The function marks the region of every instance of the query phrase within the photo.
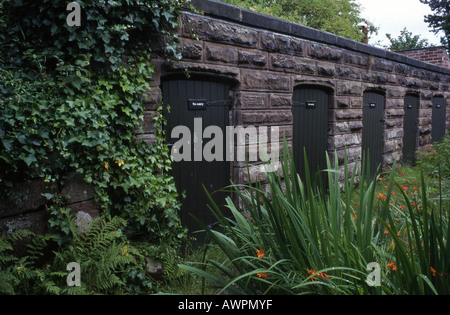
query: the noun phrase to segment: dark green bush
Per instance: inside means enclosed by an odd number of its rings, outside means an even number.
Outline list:
[[[176,33],[178,12],[184,4],[184,0],[168,0],[146,1],[137,0],[99,1],[80,1],[82,17],[80,26],[70,26],[66,23],[68,2],[61,0],[14,0],[0,3],[0,189],[5,192],[16,182],[41,178],[50,184],[49,196],[63,184],[68,173],[75,171],[84,175],[84,180],[94,186],[98,203],[103,213],[122,217],[128,221],[127,233],[135,237],[146,236],[149,242],[158,243],[162,240],[167,244],[178,243],[185,233],[178,216],[180,207],[173,179],[169,174],[171,163],[169,151],[164,144],[164,117],[156,114],[156,144],[150,145],[136,138],[135,132],[143,118],[144,104],[143,96],[150,88],[148,81],[153,73],[150,56],[156,41],[168,57],[178,58]],[[166,34],[166,42],[154,39]]]
[[[419,158],[417,164],[427,173],[436,177],[446,178],[450,178],[450,135],[447,135],[439,142],[433,144],[430,149],[425,152],[418,152]]]

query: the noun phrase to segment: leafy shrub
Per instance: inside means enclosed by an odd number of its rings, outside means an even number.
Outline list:
[[[440,203],[438,198],[431,199],[427,196],[429,192],[422,176],[420,193],[415,192],[412,199],[404,193],[404,189],[398,185],[401,195],[408,207],[400,207],[392,200],[396,174],[395,166],[389,176],[385,194],[377,193],[378,178],[354,186],[356,173],[363,179],[366,168],[354,169],[350,177],[345,163],[343,190],[340,186],[338,163],[332,169],[328,160],[328,190],[326,195],[311,184],[306,163],[306,183],[302,181],[296,172],[292,158],[285,146],[282,162],[282,174],[267,173],[271,197],[260,186],[232,185],[243,207],[238,209],[229,197],[225,202],[233,216],[226,218],[215,202],[212,209],[221,226],[215,230],[203,224],[205,230],[227,258],[225,261],[212,260],[179,265],[184,269],[192,272],[208,280],[223,291],[240,294],[408,294],[449,293],[448,276],[450,272],[449,220],[450,206]],[[381,284],[373,287],[367,282],[369,274],[368,265],[374,262],[380,266]],[[205,271],[213,269],[218,272]]]
[[[434,143],[430,149],[425,152],[418,152],[419,158],[417,164],[427,173],[436,177],[446,178],[450,178],[450,135],[446,135],[440,142]]]
[[[110,220],[100,217],[93,220],[88,229],[81,232],[75,224],[72,217],[70,221],[71,240],[60,247],[54,245],[58,237],[52,234],[36,235],[30,231],[20,230],[8,236],[4,235],[0,236],[0,277],[2,281],[0,285],[0,294],[147,294],[151,292],[154,282],[146,270],[145,249],[134,246],[126,239],[122,231],[126,225],[125,221],[119,217],[115,217]],[[67,281],[68,274],[67,265],[72,262],[80,264],[81,286],[68,286]],[[13,251],[14,243],[19,240],[23,241],[30,238],[26,253],[19,258]]]
[[[38,0],[4,1],[0,6],[0,119],[0,188],[6,192],[17,180],[25,181],[40,178],[51,184],[52,193],[63,185],[67,174],[74,171],[84,174],[84,180],[94,186],[97,202],[105,214],[116,215],[128,220],[127,233],[136,237],[144,236],[151,242],[158,243],[163,239],[168,244],[175,244],[186,235],[178,216],[180,207],[173,179],[169,174],[171,162],[168,148],[164,144],[164,119],[161,113],[154,116],[156,127],[156,141],[152,146],[136,136],[136,130],[143,119],[145,93],[150,89],[149,80],[154,72],[150,57],[154,43],[150,34],[166,36],[159,40],[161,50],[169,57],[177,59],[177,14],[184,4],[183,0],[133,1],[81,1],[82,17],[81,26],[69,26],[66,22],[68,1]]]

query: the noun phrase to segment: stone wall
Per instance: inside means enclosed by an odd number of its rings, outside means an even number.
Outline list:
[[[156,60],[155,67],[157,71],[152,81],[153,89],[148,98],[149,108],[154,107],[161,99],[159,85],[165,77],[187,69],[191,75],[208,74],[233,83],[233,105],[231,113],[230,125],[279,126],[292,145],[292,102],[294,88],[305,83],[327,87],[331,92],[332,103],[329,110],[329,120],[328,149],[331,155],[336,151],[341,163],[346,148],[351,164],[361,155],[363,93],[370,90],[381,91],[386,99],[383,153],[383,167],[391,166],[395,158],[402,158],[404,99],[406,94],[414,94],[420,97],[419,131],[417,135],[418,149],[422,149],[431,143],[431,97],[439,95],[449,98],[450,70],[402,55],[346,39],[338,36],[235,7],[213,0],[192,1],[198,9],[204,11],[204,15],[185,11],[181,17],[180,37],[183,61],[172,66],[166,65],[161,58]],[[234,182],[244,182],[248,180],[247,170],[241,163],[234,163],[231,176]],[[251,178],[261,178],[259,168],[251,167]],[[151,127],[143,132],[148,139],[152,132]],[[446,132],[450,132],[450,120],[447,119]],[[447,117],[450,117],[450,106],[447,106]],[[148,117],[153,115],[149,110]]]
[[[46,183],[42,180],[37,180],[32,182],[26,183],[17,182],[11,194],[7,195],[2,194],[0,197],[0,235],[5,233],[8,234],[17,229],[27,229],[39,234],[45,233],[48,227],[47,223],[49,215],[48,201],[44,195],[48,192]],[[85,183],[82,176],[76,173],[69,175],[65,183],[57,192],[62,199],[62,202],[69,208],[74,216],[81,214],[86,214],[92,217],[98,216],[98,211],[96,203],[94,201],[94,192],[91,186]]]
[[[386,98],[384,135],[383,166],[388,168],[396,158],[402,158],[404,98],[408,92],[420,96],[420,109],[417,139],[420,150],[431,144],[431,104],[433,96],[439,95],[449,99],[450,70],[401,55],[279,19],[244,10],[213,0],[194,0],[193,4],[200,10],[204,11],[204,15],[184,11],[180,18],[180,41],[183,60],[170,66],[155,52],[152,58],[156,71],[150,82],[151,89],[146,96],[146,109],[142,132],[138,135],[150,143],[154,141],[155,125],[152,120],[157,106],[162,100],[160,85],[165,78],[174,74],[182,74],[186,68],[193,77],[206,74],[232,83],[233,105],[231,110],[230,125],[279,126],[291,146],[293,125],[292,106],[293,92],[296,87],[303,84],[313,84],[325,87],[332,93],[329,114],[328,150],[332,155],[336,151],[341,163],[346,149],[351,164],[361,155],[361,148],[363,108],[363,92],[370,90],[382,91]],[[14,195],[0,197],[0,232],[7,232],[19,227],[44,232],[48,215],[45,198],[41,195],[46,191],[44,182],[17,185]],[[95,216],[97,212],[92,191],[77,174],[73,175],[61,190],[62,196],[72,196],[66,201],[74,212],[83,211]],[[264,174],[256,162],[249,174],[243,164],[234,161],[230,176],[234,182],[246,182],[250,179],[264,179]],[[446,132],[450,132],[450,106],[447,106],[447,121]]]

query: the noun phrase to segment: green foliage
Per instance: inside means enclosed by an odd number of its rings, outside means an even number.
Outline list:
[[[36,235],[30,231],[20,230],[8,236],[4,235],[0,237],[0,278],[3,280],[0,285],[0,294],[148,294],[153,286],[153,281],[146,270],[146,262],[145,258],[148,250],[131,245],[123,233],[126,223],[122,218],[117,217],[107,220],[102,217],[97,218],[92,221],[88,229],[80,230],[75,224],[73,217],[70,218],[70,241],[52,251],[58,237],[52,234]],[[81,286],[68,287],[66,280],[69,274],[66,266],[71,262],[77,262],[80,266]],[[25,241],[27,250],[25,254],[19,257],[13,251],[13,247],[16,241]]]
[[[135,236],[145,235],[149,241],[158,242],[163,238],[167,243],[178,242],[184,235],[178,216],[179,204],[173,179],[169,174],[171,162],[168,148],[164,144],[164,117],[160,114],[155,117],[157,143],[150,145],[137,138],[135,133],[143,118],[145,93],[150,89],[148,82],[153,73],[150,57],[156,37],[166,35],[158,40],[158,47],[169,57],[177,59],[177,17],[184,0],[132,1],[80,1],[82,12],[81,26],[68,26],[65,19],[69,13],[66,9],[67,1],[26,0],[3,3],[0,12],[0,133],[0,186],[4,189],[13,185],[14,181],[43,178],[56,190],[62,185],[67,174],[76,171],[84,175],[85,181],[95,186],[96,200],[105,214],[121,216],[129,221],[127,232]],[[162,113],[162,106],[157,110]]]
[[[72,222],[71,227],[73,239],[68,245],[61,250],[56,252],[53,264],[57,270],[65,270],[66,265],[70,262],[76,262],[80,264],[80,268],[82,280],[80,287],[71,287],[65,286],[61,293],[89,294],[93,293],[112,294],[117,293],[117,290],[123,290],[125,283],[121,278],[122,273],[126,274],[137,262],[135,256],[139,255],[137,250],[127,242],[123,235],[122,230],[125,226],[125,221],[117,216],[108,221],[101,218],[94,219],[87,231],[81,234]],[[67,271],[64,275],[64,282],[67,276]]]
[[[364,35],[358,25],[363,22],[368,25],[372,24],[360,17],[360,8],[358,4],[351,0],[339,1],[335,0],[278,0],[267,1],[255,0],[250,1],[228,0],[222,0],[224,2],[284,19],[325,31],[357,41],[364,41]],[[375,32],[375,27],[369,26],[369,32]]]
[[[47,248],[48,243],[56,238],[50,234],[36,236],[33,232],[26,230],[17,230],[9,235],[4,234],[0,238],[0,278],[3,280],[0,285],[0,294],[23,294],[25,293],[34,294],[41,290],[41,292],[59,292],[53,281],[49,280],[46,272],[36,267],[42,265]],[[19,256],[14,249],[18,242],[23,244],[28,243],[26,246],[27,250],[25,255]]]
[[[418,159],[417,164],[427,173],[439,178],[439,176],[442,178],[450,178],[450,135],[446,135],[440,142],[434,143],[430,149],[426,152],[418,152]]]
[[[232,185],[243,207],[238,209],[229,197],[226,204],[232,214],[232,218],[226,218],[214,202],[212,209],[221,225],[215,230],[198,221],[227,258],[223,260],[211,259],[205,262],[195,262],[179,265],[184,269],[206,279],[221,290],[236,294],[448,294],[449,290],[450,250],[447,241],[450,235],[449,224],[450,206],[440,202],[440,196],[431,198],[423,176],[421,178],[421,192],[416,186],[408,196],[403,186],[396,184],[396,165],[387,177],[384,193],[380,192],[381,179],[362,181],[355,186],[356,173],[363,179],[369,167],[363,160],[359,171],[357,165],[350,173],[344,160],[344,178],[341,184],[337,156],[334,169],[328,159],[328,186],[326,194],[311,184],[308,167],[305,162],[306,182],[302,181],[296,172],[293,160],[285,142],[281,174],[267,173],[270,195],[259,185],[254,186]],[[381,267],[381,282],[379,286],[371,286],[367,283],[368,265],[374,261]],[[403,192],[395,194],[394,185]]]
[[[450,53],[450,7],[448,1],[432,0],[420,0],[420,2],[428,5],[433,13],[426,15],[424,20],[429,26],[435,34],[440,34],[438,33],[443,32],[444,36],[441,37],[441,43],[446,46]]]
[[[413,49],[424,48],[429,46],[428,39],[421,39],[419,35],[412,35],[412,32],[409,32],[406,27],[401,30],[400,34],[397,38],[393,38],[391,34],[386,34],[386,37],[390,40],[390,45],[388,49],[393,51],[408,50]]]

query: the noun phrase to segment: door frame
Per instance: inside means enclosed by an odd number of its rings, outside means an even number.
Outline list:
[[[385,135],[386,127],[385,123],[386,119],[386,92],[381,89],[366,89],[363,93],[362,98],[363,102],[362,107],[362,121],[363,125],[361,143],[361,154],[365,154],[365,150],[367,138],[366,133],[368,129],[364,124],[366,122],[367,114],[366,114],[370,108],[370,99],[367,103],[366,96],[369,94],[373,94],[383,98],[383,105],[381,113],[381,117],[377,117],[374,119],[379,119],[381,129],[379,133],[380,139],[380,143],[376,146],[381,148],[379,153],[378,151],[376,156],[379,156],[379,161],[373,162],[375,161],[371,157],[375,156],[369,152],[369,174],[368,179],[373,179],[376,174],[376,171],[378,167],[380,172],[384,164],[383,161],[383,156],[385,152]],[[374,124],[377,125],[375,120]]]
[[[433,143],[442,140],[444,136],[445,138],[446,132],[446,122],[448,117],[447,116],[447,107],[448,105],[446,99],[443,95],[434,95],[432,99],[432,111],[431,116],[432,114],[431,129],[432,130],[431,135],[432,141]],[[437,113],[438,109],[436,108],[436,99],[441,99],[443,100],[444,108],[439,109],[440,111],[441,110],[444,115],[443,124],[442,129],[443,127],[443,135],[438,134],[439,138],[435,140],[436,134],[435,129],[436,119],[439,123],[441,119]]]
[[[300,154],[303,156],[303,150],[298,150],[301,152],[295,152],[294,148],[296,139],[296,122],[294,112],[294,108],[302,105],[299,104],[295,104],[295,92],[302,89],[308,89],[321,91],[327,95],[327,113],[326,117],[327,121],[326,134],[325,146],[324,159],[322,162],[326,163],[326,159],[325,154],[330,152],[330,146],[329,141],[332,122],[332,115],[334,106],[333,106],[335,97],[334,96],[334,87],[325,84],[308,82],[301,82],[303,83],[296,84],[293,89],[292,98],[293,103],[292,104],[293,123],[292,127],[293,137],[292,139],[293,143],[293,158],[297,165],[299,160],[302,161],[304,157],[299,157],[295,154]],[[321,180],[326,182],[326,176],[322,176]],[[298,168],[297,173],[305,175]],[[304,166],[295,165],[296,168]],[[308,165],[310,169],[312,165]],[[302,180],[306,180],[303,177]],[[326,168],[326,165],[323,166]]]
[[[161,77],[160,82],[161,98],[163,103],[172,106],[174,106],[164,99],[164,91],[163,86],[166,82],[173,81],[195,81],[214,82],[227,85],[229,88],[229,93],[227,98],[230,102],[229,103],[222,106],[228,106],[228,117],[222,117],[226,120],[225,127],[232,124],[232,119],[234,108],[234,89],[236,85],[236,81],[229,78],[225,78],[221,76],[210,75],[205,73],[199,74],[190,74],[189,78],[182,73],[177,72]],[[233,163],[225,160],[220,163],[227,163],[228,172],[227,177],[228,181],[227,185],[229,185],[233,174]],[[165,127],[166,135],[166,143],[169,143],[171,136],[171,132],[169,124]],[[199,226],[186,219],[189,222],[187,226],[190,230],[199,228]],[[225,200],[220,201],[218,200],[214,200],[219,204],[225,204]],[[169,114],[164,107],[164,113],[166,120],[168,114]],[[180,213],[180,217],[186,217],[187,213]],[[203,235],[197,237],[202,242]],[[203,139],[205,140],[204,144],[210,141],[210,139]],[[203,124],[203,133],[207,125]],[[214,222],[203,222],[209,224],[214,224]],[[198,163],[208,163],[205,161],[201,161]],[[225,136],[225,130],[223,130],[223,136]],[[191,137],[193,137],[193,131],[191,131]],[[195,163],[193,155],[192,158],[193,163]],[[179,191],[180,197],[182,192],[183,191]],[[190,213],[194,213],[194,211],[189,211]],[[200,193],[204,193],[203,189]],[[230,198],[233,194],[229,194]],[[183,203],[182,199],[179,200]]]
[[[419,127],[418,122],[419,124],[420,110],[420,94],[416,93],[406,93],[404,97],[404,106],[403,106],[405,111],[403,119],[403,129],[404,133],[402,142],[403,146],[402,150],[403,160],[405,162],[411,165],[412,166],[414,165],[416,160],[415,153],[417,151],[419,143]],[[414,136],[415,142],[414,149],[414,153],[412,156],[412,160],[408,161],[405,156],[405,139],[407,136],[405,129],[405,122],[407,115],[407,110],[410,109],[409,106],[407,98],[410,97],[415,98],[415,103],[417,100],[417,103],[415,111],[416,111],[414,127],[415,127],[415,132]]]

